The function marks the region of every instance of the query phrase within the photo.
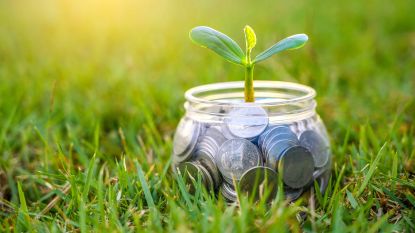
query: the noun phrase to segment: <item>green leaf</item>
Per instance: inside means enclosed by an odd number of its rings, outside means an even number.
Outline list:
[[[256,44],[256,36],[254,31],[250,26],[246,25],[244,29],[246,45],[246,50],[250,52],[255,46]]]
[[[189,34],[190,38],[194,43],[199,45],[210,49],[230,62],[238,64],[243,65],[244,53],[237,43],[231,39],[231,38],[224,34],[209,27],[203,26],[199,26],[192,29]]]
[[[257,63],[266,59],[273,55],[282,51],[296,49],[301,47],[305,44],[309,37],[305,34],[297,34],[292,36],[291,36],[284,39],[280,41],[265,51],[256,56],[255,60],[254,58],[254,63]]]

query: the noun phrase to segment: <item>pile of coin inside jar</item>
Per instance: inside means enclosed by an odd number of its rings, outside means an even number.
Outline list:
[[[208,189],[221,194],[226,201],[234,203],[237,199],[236,184],[240,190],[248,194],[255,193],[256,198],[260,198],[261,188],[259,184],[266,185],[268,189],[268,196],[270,200],[276,196],[278,179],[282,181],[286,198],[293,201],[299,198],[305,191],[314,186],[314,181],[318,182],[323,191],[327,182],[327,175],[329,171],[331,154],[328,140],[316,117],[308,118],[288,123],[274,123],[270,122],[267,112],[259,106],[245,108],[234,108],[226,114],[223,122],[216,123],[199,121],[187,116],[182,118],[176,130],[173,147],[173,166],[175,171],[192,179],[186,179],[193,189],[192,182],[200,177],[202,184]]]

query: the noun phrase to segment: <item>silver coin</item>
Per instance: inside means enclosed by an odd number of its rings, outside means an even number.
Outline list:
[[[264,140],[264,139],[272,130],[273,128],[274,130],[275,126],[271,126],[269,125],[264,131],[260,136],[259,134],[258,141],[259,144],[258,144],[260,147],[260,142],[261,144]]]
[[[288,186],[284,186],[284,190],[285,198],[290,201],[292,202],[298,199],[302,194],[304,190],[303,188],[294,189]]]
[[[282,177],[285,184],[292,188],[299,188],[303,187],[309,183],[313,178],[314,165],[313,158],[310,152],[305,148],[301,146],[294,146],[287,149],[281,156],[278,163],[278,172],[282,173]]]
[[[215,157],[220,147],[223,143],[219,143],[215,140],[213,138],[207,137],[205,140],[205,142],[209,147],[213,149],[214,153],[214,155]]]
[[[315,169],[313,173],[313,178],[316,179],[319,177],[328,170],[329,170],[329,166],[326,165],[326,166],[319,168]]]
[[[215,156],[219,148],[219,147],[226,139],[217,128],[213,127],[211,127],[206,130],[206,132],[201,138],[197,146],[198,149],[204,149],[205,151],[209,151],[211,155]]]
[[[330,178],[331,175],[330,170],[326,170],[323,174],[316,179],[319,184],[320,188],[320,192],[324,195],[325,192],[327,188]]]
[[[264,142],[263,145],[263,153],[265,153],[265,151],[269,150],[272,144],[273,144],[277,141],[284,140],[289,140],[298,143],[298,141],[297,136],[293,133],[275,133],[275,135],[270,136],[268,141]]]
[[[251,106],[253,107],[249,107],[237,108],[231,111],[225,121],[227,127],[231,133],[233,135],[239,138],[251,139],[259,135],[264,131],[268,124],[268,116],[266,112],[263,108]]]
[[[198,122],[191,119],[187,117],[181,118],[181,120],[176,130],[174,137],[173,147],[174,159],[177,162],[181,162],[190,159],[193,151],[196,145],[201,129],[201,124]]]
[[[201,150],[206,151],[204,152],[209,152],[209,153],[213,158],[217,152],[218,148],[216,148],[210,144],[206,142],[202,142],[198,144],[197,147],[196,151]]]
[[[221,183],[221,177],[219,173],[219,171],[214,161],[214,158],[209,154],[202,151],[197,151],[195,155],[196,158],[195,159],[204,167],[205,167],[208,171],[213,180],[214,186],[216,188],[218,188]]]
[[[232,202],[236,202],[237,200],[237,194],[236,192],[231,185],[225,182],[222,185],[221,191],[223,198],[224,196],[225,201]]]
[[[276,196],[278,187],[278,178],[277,174],[273,169],[266,167],[261,166],[257,166],[249,169],[242,176],[240,182],[239,180],[239,185],[241,192],[246,193],[249,197],[255,200],[259,200],[263,198],[267,198],[266,199],[269,204]]]
[[[258,140],[257,144],[258,142],[258,147],[261,148],[262,146],[263,141],[264,143],[264,137],[265,139],[266,135],[268,135],[272,128],[267,128],[258,138]]]
[[[223,135],[223,133],[221,131],[221,127],[217,126],[212,126],[214,127],[210,127],[206,132],[205,136],[213,139],[217,142],[219,146],[228,139]]]
[[[199,166],[199,170],[202,172],[204,179],[202,179],[205,187],[209,190],[214,190],[215,186],[215,185],[214,181],[209,172],[204,166],[200,164]]]
[[[232,139],[225,142],[220,148],[218,153],[216,157],[216,163],[222,175],[227,178],[232,180],[232,178],[239,180],[243,173],[250,168],[256,166],[260,165],[262,162],[262,158],[260,153],[258,149],[254,144],[249,141],[245,139]]]
[[[212,159],[213,161],[215,157],[214,158],[213,152],[205,148],[198,148],[194,153],[194,159],[197,160],[199,156],[203,154],[205,157],[205,155]]]
[[[303,132],[300,136],[300,145],[301,145],[309,150],[313,156],[315,167],[319,168],[324,166],[328,163],[330,155],[330,148],[328,144],[319,134],[314,131],[310,130],[308,130]]]
[[[284,133],[293,134],[293,132],[288,128],[290,127],[284,126],[275,126],[277,127],[272,127],[267,133],[264,137],[261,144],[261,149],[264,154],[266,149],[266,147],[265,149],[267,143],[270,142],[272,137],[276,135]]]
[[[314,186],[314,182],[317,181],[319,182],[319,178],[320,178],[324,175],[322,174],[326,174],[329,169],[330,171],[330,163],[328,163],[323,167],[319,168],[315,168],[313,172],[313,179],[305,186],[308,187],[312,187]]]
[[[283,153],[289,148],[298,145],[298,143],[289,139],[284,139],[279,141],[278,141],[271,145],[269,149],[266,150],[265,159],[266,166],[274,169],[278,169],[278,162]]]
[[[231,133],[226,123],[223,124],[221,124],[220,129],[220,131],[227,140],[232,139],[239,138],[237,137]]]
[[[224,181],[228,183],[228,184],[233,186],[234,182],[235,181],[231,178],[227,178],[229,177],[222,176]]]
[[[268,141],[270,136],[274,135],[276,133],[292,133],[291,129],[288,127],[284,125],[279,125],[281,126],[274,126],[267,130],[267,133],[263,139],[263,142]]]
[[[197,163],[193,162],[185,162],[180,164],[176,167],[176,171],[182,176],[186,185],[186,187],[189,193],[194,194],[196,190],[196,189],[195,185],[197,181],[199,176],[200,176],[202,183],[206,186],[204,187],[208,187],[206,179],[207,179],[206,174],[201,171],[200,167]]]

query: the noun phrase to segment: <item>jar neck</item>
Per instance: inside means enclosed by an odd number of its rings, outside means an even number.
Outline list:
[[[189,117],[193,117],[199,120],[208,122],[221,121],[228,116],[229,112],[236,108],[246,108],[250,113],[249,109],[256,108],[262,108],[267,113],[270,122],[281,123],[294,121],[308,118],[315,115],[316,101],[314,100],[315,92],[312,88],[302,85],[294,83],[274,81],[254,81],[254,87],[256,100],[252,103],[248,103],[244,102],[244,82],[229,82],[212,84],[200,86],[191,89],[186,92],[185,96],[187,100],[184,106]],[[258,117],[254,115],[248,117]]]

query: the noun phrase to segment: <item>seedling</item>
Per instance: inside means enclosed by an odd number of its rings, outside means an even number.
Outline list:
[[[193,42],[199,45],[210,49],[230,62],[236,64],[243,66],[245,69],[245,87],[244,92],[245,102],[255,102],[253,82],[253,72],[255,64],[264,60],[279,52],[300,48],[305,44],[308,39],[307,34],[297,34],[286,38],[278,42],[266,50],[259,54],[253,59],[251,59],[251,52],[256,44],[256,36],[254,31],[248,24],[244,29],[246,49],[244,53],[240,46],[236,42],[226,35],[212,28],[204,26],[200,26],[193,28],[190,32],[190,37]]]

